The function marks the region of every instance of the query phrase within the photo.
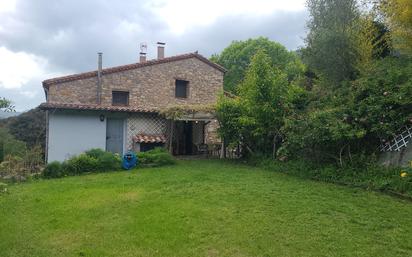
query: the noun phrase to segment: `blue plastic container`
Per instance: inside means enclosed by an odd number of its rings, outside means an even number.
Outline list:
[[[122,167],[127,170],[129,170],[137,166],[138,160],[136,154],[133,152],[129,151],[123,156]]]

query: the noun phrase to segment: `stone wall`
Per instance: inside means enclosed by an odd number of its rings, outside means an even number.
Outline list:
[[[219,125],[217,120],[214,120],[212,121],[206,125],[205,132],[205,143],[208,144],[220,144],[221,142],[221,140],[217,132]]]
[[[129,91],[129,106],[134,107],[139,107],[148,109],[155,108],[161,109],[169,106],[180,105],[212,104],[216,102],[218,94],[223,90],[223,73],[215,68],[196,58],[190,58],[181,60],[142,67],[135,69],[102,75],[102,105],[111,106],[112,102],[112,91]],[[48,102],[55,103],[70,103],[93,104],[97,103],[97,78],[95,77],[49,85],[49,97]],[[180,79],[189,81],[188,98],[175,98],[175,80]]]

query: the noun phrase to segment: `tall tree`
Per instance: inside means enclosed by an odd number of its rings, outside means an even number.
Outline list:
[[[380,8],[383,12],[385,16],[390,27],[395,47],[396,47],[402,52],[407,54],[412,55],[412,0],[380,0]]]
[[[239,95],[233,99],[220,99],[218,106],[218,116],[221,123],[221,132],[225,138],[232,142],[236,140],[241,141],[250,152],[257,152],[265,154],[271,153],[275,155],[279,148],[279,144],[282,138],[281,129],[284,123],[284,120],[290,108],[290,84],[285,73],[272,67],[270,56],[263,50],[259,50],[252,58],[243,81],[239,86]]]
[[[264,50],[269,57],[269,65],[278,69],[287,74],[288,81],[292,81],[300,77],[303,73],[304,67],[297,55],[293,52],[289,52],[285,47],[278,43],[263,37],[260,37],[255,39],[249,39],[245,41],[234,41],[219,54],[211,56],[211,59],[228,69],[224,79],[224,89],[231,92],[236,93],[237,91],[237,86],[241,83],[245,76],[246,71],[249,66],[252,57],[260,50]]]
[[[327,80],[337,85],[344,80],[355,78],[356,71],[356,67],[358,60],[358,43],[360,42],[357,36],[359,35],[358,30],[360,15],[356,0],[308,0],[307,3],[310,15],[310,19],[308,25],[309,32],[305,40],[306,44],[306,48],[302,51],[304,61],[316,72]]]

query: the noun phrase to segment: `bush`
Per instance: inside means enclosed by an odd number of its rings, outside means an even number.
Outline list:
[[[117,170],[121,168],[121,160],[120,156],[109,152],[104,152],[102,155],[101,154],[97,160],[98,162],[98,168],[100,172],[106,171]]]
[[[61,163],[57,161],[53,161],[47,165],[43,171],[43,176],[47,178],[56,178],[63,177],[65,174],[63,167]]]
[[[0,178],[3,178],[4,180],[17,181],[21,181],[25,180],[25,179],[28,174],[28,173],[24,168],[24,163],[22,158],[17,156],[9,155],[4,156],[4,161],[0,163]]]
[[[91,149],[82,154],[73,157],[62,163],[56,161],[49,163],[43,171],[43,177],[48,178],[57,178],[69,175],[77,175],[88,172],[102,172],[120,169],[122,160],[120,155],[98,149]],[[156,148],[146,152],[138,153],[139,161],[142,165],[153,166],[160,166],[174,164],[175,162],[174,158],[163,148]]]
[[[151,166],[161,166],[175,164],[175,160],[171,154],[164,148],[159,147],[149,151],[137,153],[138,158],[138,162],[142,165]]]
[[[83,173],[95,171],[97,171],[99,168],[98,160],[97,159],[86,154],[79,154],[81,155],[75,156],[66,161],[64,165],[63,164],[64,169],[68,174],[73,175],[77,175]]]
[[[106,153],[110,153],[111,152],[107,152],[99,148],[94,148],[92,149],[91,149],[85,152],[85,154],[91,157],[98,159],[102,156],[106,154]]]
[[[97,149],[92,149],[80,155],[74,156],[67,160],[62,163],[56,161],[49,163],[43,171],[43,176],[47,178],[58,178],[67,175],[77,175],[88,172],[102,172],[112,170],[120,169],[121,165],[121,159],[119,155],[104,151],[96,148]]]
[[[273,171],[287,173],[298,177],[307,178],[315,180],[340,184],[364,188],[366,189],[383,191],[388,192],[394,192],[407,195],[412,197],[412,166],[408,168],[392,167],[386,167],[380,166],[376,163],[370,163],[359,166],[354,165],[341,168],[334,165],[317,164],[308,160],[292,160],[285,162],[275,161],[272,159],[255,159],[250,161],[250,163]]]
[[[86,151],[85,154],[91,157],[96,159],[98,163],[95,171],[100,171],[100,172],[113,170],[120,169],[121,165],[121,159],[120,155],[111,153],[112,152],[107,152],[101,149],[96,148]]]

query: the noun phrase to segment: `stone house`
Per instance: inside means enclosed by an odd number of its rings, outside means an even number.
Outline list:
[[[215,104],[219,93],[223,91],[223,84],[224,68],[210,61],[196,52],[169,57],[164,57],[164,44],[159,43],[158,48],[158,55],[156,60],[146,60],[145,53],[140,53],[140,62],[132,64],[102,69],[102,54],[99,53],[98,69],[94,71],[50,79],[43,81],[43,86],[46,97],[46,102],[41,104],[41,108],[47,111],[46,161],[61,161],[92,148],[98,148],[122,154],[129,150],[138,151],[144,151],[159,146],[166,146],[174,155],[196,154],[200,145],[220,144],[220,140],[216,135],[217,121],[213,116],[213,112],[192,112],[173,119],[161,114],[166,110],[177,107],[183,109],[195,109],[200,106],[209,106]]]

